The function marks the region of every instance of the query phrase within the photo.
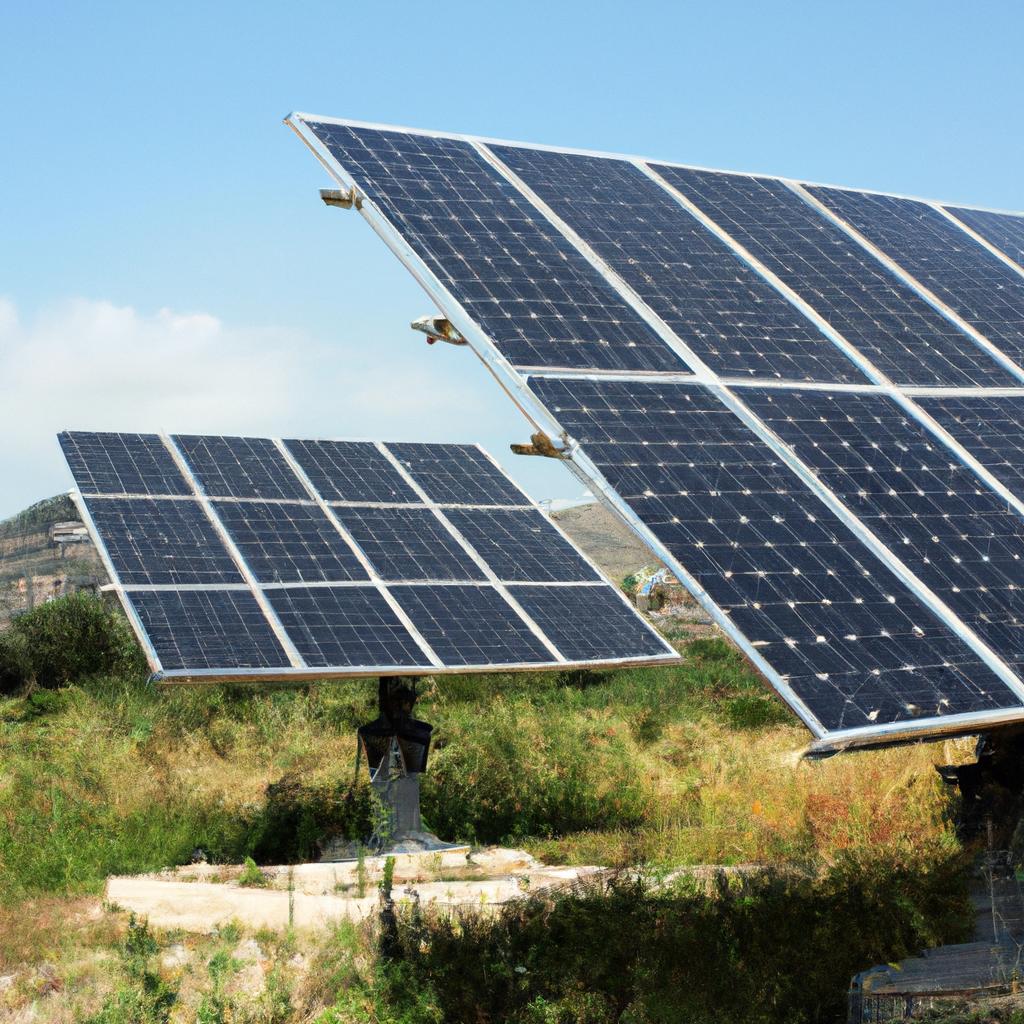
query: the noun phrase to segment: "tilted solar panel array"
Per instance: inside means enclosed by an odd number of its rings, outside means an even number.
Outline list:
[[[540,429],[567,437],[570,468],[593,486],[662,556],[806,722],[821,748],[956,732],[1024,717],[1024,217],[753,175],[703,170],[659,162],[295,114],[288,121],[338,182],[358,192],[363,213]]]
[[[71,432],[59,437],[79,490],[77,500],[155,672],[167,681],[350,676],[674,660],[675,652],[636,613],[608,581],[480,448],[474,446],[158,435]]]

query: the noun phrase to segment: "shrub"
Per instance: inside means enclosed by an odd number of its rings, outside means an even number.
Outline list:
[[[44,688],[57,688],[101,673],[139,676],[145,672],[145,661],[124,616],[97,597],[81,592],[46,603],[17,617],[0,640],[0,692],[12,692],[17,688],[33,685]]]
[[[705,1024],[809,1024],[839,1019],[850,976],[871,965],[905,957],[934,942],[963,940],[970,931],[973,915],[967,898],[963,860],[955,859],[930,865],[850,860],[822,877],[767,872],[747,877],[720,877],[710,890],[687,879],[659,887],[630,872],[506,905],[496,916],[426,914],[413,904],[399,915],[395,966],[405,966],[405,992],[430,991],[437,998],[444,1020],[482,1020],[523,1024],[631,1021],[670,1024],[681,1021]],[[404,992],[393,991],[399,1010]]]

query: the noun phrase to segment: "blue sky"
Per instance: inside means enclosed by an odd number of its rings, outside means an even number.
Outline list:
[[[506,456],[508,442],[526,439],[527,425],[468,351],[424,345],[406,324],[432,309],[428,299],[357,215],[324,209],[315,196],[326,175],[280,119],[291,110],[625,152],[724,168],[762,171],[1016,209],[1024,207],[1020,43],[1024,35],[1024,6],[1018,2],[754,3],[562,3],[203,4],[32,3],[7,5],[0,42],[0,101],[6,127],[0,165],[0,517],[70,485],[52,435],[58,428],[145,429],[482,441],[539,497],[578,495],[579,486],[558,465]]]

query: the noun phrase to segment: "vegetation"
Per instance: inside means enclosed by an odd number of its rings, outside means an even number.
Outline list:
[[[79,515],[71,498],[66,495],[58,495],[40,501],[17,514],[0,522],[0,540],[19,536],[48,527],[54,522],[79,519]]]
[[[281,690],[226,688],[153,690],[123,621],[95,599],[76,597],[50,603],[18,619],[3,650],[26,659],[14,691],[0,698],[0,968],[19,980],[0,994],[0,1012],[46,990],[57,1019],[104,1021],[259,1021],[385,1024],[452,1021],[522,1024],[688,1021],[810,1022],[835,1020],[850,975],[873,963],[898,958],[934,941],[961,939],[967,924],[963,853],[951,825],[949,799],[931,766],[947,757],[922,746],[801,762],[806,736],[727,645],[712,639],[689,643],[681,667],[578,674],[514,674],[437,679],[421,697],[416,713],[435,725],[435,744],[424,786],[424,817],[439,834],[478,843],[512,842],[553,863],[603,863],[624,869],[610,880],[562,896],[525,901],[492,916],[451,919],[426,914],[396,890],[388,921],[328,934],[243,936],[236,928],[206,939],[156,934],[95,903],[106,877],[188,862],[198,847],[211,862],[240,863],[258,884],[261,864],[305,860],[326,834],[358,839],[371,829],[375,811],[364,777],[354,781],[355,726],[374,717],[374,687],[359,681]],[[669,875],[679,865],[759,863],[765,870],[701,886]],[[238,950],[248,941],[264,950],[258,973]],[[41,962],[54,966],[60,989],[39,973]],[[169,948],[189,967],[166,966]]]

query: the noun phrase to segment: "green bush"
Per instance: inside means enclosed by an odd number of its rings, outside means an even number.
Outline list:
[[[710,890],[689,880],[658,887],[629,873],[507,905],[496,916],[428,914],[413,903],[399,915],[395,960],[405,968],[405,992],[428,991],[437,999],[445,1021],[484,1020],[497,1024],[601,1024],[627,1021],[654,1024],[814,1024],[840,1019],[850,977],[870,965],[907,957],[936,942],[965,940],[974,919],[967,895],[963,860],[953,859],[927,867],[879,861],[847,862],[822,877],[768,873],[720,879]],[[392,991],[396,1012],[402,1008],[403,991]]]
[[[9,693],[26,686],[57,688],[100,674],[141,675],[147,670],[142,653],[124,617],[98,597],[80,592],[44,604],[15,618],[7,632],[0,637],[0,692]]]

